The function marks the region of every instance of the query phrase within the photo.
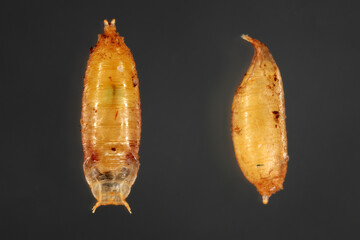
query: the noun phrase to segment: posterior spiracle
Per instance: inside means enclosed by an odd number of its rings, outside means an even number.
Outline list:
[[[97,44],[91,51],[87,66],[84,82],[81,123],[82,140],[84,153],[84,162],[83,166],[86,179],[97,202],[93,209],[93,213],[99,205],[123,205],[132,213],[126,199],[136,178],[139,167],[139,158],[138,154],[140,141],[141,125],[141,115],[138,77],[133,57],[129,49],[124,42],[124,38],[119,36],[116,31],[115,20],[110,23],[105,19],[104,33],[99,36]]]
[[[283,188],[283,184],[287,170],[287,163],[288,159],[287,148],[287,136],[285,121],[285,106],[283,86],[279,69],[274,60],[268,48],[261,42],[246,35],[241,36],[255,47],[255,53],[250,66],[235,94],[232,107],[232,133],[233,141],[236,157],[242,171],[247,179],[257,187],[258,192],[262,195],[264,204],[267,204],[270,196]]]

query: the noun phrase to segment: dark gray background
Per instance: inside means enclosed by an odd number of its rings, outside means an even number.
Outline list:
[[[357,233],[360,222],[359,151],[360,116],[359,111],[359,7],[349,1],[119,1],[51,2],[10,1],[0,9],[1,83],[0,105],[1,113],[1,164],[0,233],[1,239],[114,239],[317,239],[349,237]],[[103,21],[116,18],[117,28],[134,55],[140,79],[143,124],[140,151],[141,169],[128,200],[134,213],[130,216],[124,207],[100,207],[94,215],[90,210],[95,202],[82,172],[83,157],[80,134],[80,112],[83,78],[90,48],[96,44],[98,34],[103,32]],[[270,198],[269,205],[264,206],[254,186],[247,182],[238,166],[234,155],[230,131],[230,116],[233,94],[250,63],[253,53],[252,46],[239,37],[245,32],[267,44],[280,68],[284,82],[290,162],[283,190]]]

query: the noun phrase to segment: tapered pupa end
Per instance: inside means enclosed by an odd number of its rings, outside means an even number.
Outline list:
[[[250,42],[250,40],[253,39],[246,34],[243,34],[241,37],[245,40]]]
[[[262,197],[263,203],[264,205],[268,204],[269,198],[269,196],[265,195],[263,196]]]
[[[243,34],[241,37],[245,40],[249,42],[254,45],[258,45],[262,44],[261,42],[253,38],[252,38],[248,35]]]
[[[105,19],[104,22],[104,34],[110,34],[108,33],[116,32],[116,30],[115,19],[113,19],[109,24],[108,20]]]
[[[265,196],[267,195],[263,196],[262,195],[263,200],[263,204],[265,204],[265,205],[269,203],[269,196]]]
[[[104,20],[104,25],[105,27],[113,25],[114,27],[115,25],[115,19],[112,19],[111,23],[110,21],[110,25],[107,19]]]

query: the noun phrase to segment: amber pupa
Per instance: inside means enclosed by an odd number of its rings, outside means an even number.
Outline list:
[[[244,175],[251,183],[255,185],[259,193],[262,195],[263,203],[267,204],[270,196],[283,188],[283,184],[287,170],[287,162],[289,158],[287,151],[287,134],[285,120],[285,105],[283,84],[279,69],[272,55],[267,47],[261,42],[243,34],[242,38],[254,45],[255,53],[249,68],[235,94],[232,107],[232,135],[235,153],[238,163]]]
[[[135,63],[131,52],[117,32],[114,19],[109,23],[105,20],[104,33],[99,35],[97,44],[91,51],[85,74],[81,118],[81,128],[84,157],[83,167],[86,179],[97,202],[93,208],[93,212],[101,205],[124,205],[131,214],[130,207],[126,200],[135,181],[139,167],[139,150],[141,127],[141,114],[139,90],[139,83]]]

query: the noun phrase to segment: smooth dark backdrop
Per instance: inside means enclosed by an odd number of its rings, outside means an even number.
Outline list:
[[[356,1],[108,1],[76,1],[65,3],[58,1],[9,1],[0,8],[1,138],[1,158],[0,239],[136,239],[342,239],[357,234],[360,222],[359,153],[359,35],[360,18]],[[134,55],[140,80],[143,125],[140,152],[141,168],[128,200],[134,213],[130,216],[124,207],[108,206],[99,208],[94,215],[90,211],[95,201],[81,171],[83,158],[80,134],[80,112],[83,78],[90,48],[96,44],[98,34],[103,32],[103,19],[116,19],[117,28]],[[245,32],[267,44],[280,68],[284,83],[290,161],[283,191],[272,196],[268,205],[264,206],[254,186],[247,182],[237,164],[233,150],[230,129],[230,116],[233,94],[249,65],[253,54],[252,46],[239,37]]]

